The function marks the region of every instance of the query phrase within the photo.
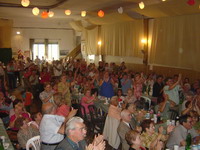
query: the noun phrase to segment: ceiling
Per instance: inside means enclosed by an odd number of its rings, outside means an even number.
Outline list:
[[[96,22],[96,24],[110,23],[120,21],[124,21],[134,19],[138,19],[146,17],[151,18],[173,16],[199,13],[200,11],[199,7],[200,1],[198,0],[195,5],[191,6],[187,4],[187,0],[167,0],[164,2],[161,0],[142,0],[145,4],[145,8],[141,10],[138,6],[139,0],[30,0],[30,6],[27,8],[22,7],[20,3],[22,0],[0,0],[0,18],[11,19],[15,20],[18,19],[23,19],[24,21],[28,20],[33,22],[35,21],[41,22],[41,16],[34,16],[32,13],[32,8],[36,6],[41,9],[48,10],[46,9],[52,10],[56,15],[52,18],[44,19],[48,22],[60,21],[61,22],[69,22],[73,20],[85,20],[91,23],[95,24],[95,20],[101,20]],[[105,13],[105,18],[98,18],[97,13],[101,8]],[[87,16],[83,18],[79,15],[82,10],[87,10]],[[65,16],[64,11],[69,8],[73,13],[69,16]],[[120,14],[116,11],[120,7],[123,7],[124,13]]]

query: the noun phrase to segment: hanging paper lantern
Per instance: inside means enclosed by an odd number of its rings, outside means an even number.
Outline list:
[[[98,11],[98,16],[100,17],[104,17],[104,12],[101,10]]]
[[[37,14],[38,16],[40,11],[39,8],[35,7],[34,7],[32,10],[33,15],[37,16]]]
[[[143,2],[140,2],[139,4],[139,8],[142,9],[144,9],[145,6]]]
[[[68,15],[72,14],[71,13],[71,11],[69,10],[65,10],[65,14]]]
[[[123,8],[121,7],[118,8],[118,13],[122,14],[123,12]]]
[[[42,18],[44,19],[48,18],[48,12],[47,11],[43,11],[41,15]]]
[[[48,13],[48,17],[50,17],[50,18],[54,16],[54,12],[53,11],[49,11]]]
[[[189,0],[187,1],[188,5],[194,5],[195,4],[195,0]]]
[[[86,11],[81,11],[81,16],[84,17],[86,16]]]
[[[28,7],[30,3],[30,1],[28,0],[21,0],[21,5],[24,7]]]

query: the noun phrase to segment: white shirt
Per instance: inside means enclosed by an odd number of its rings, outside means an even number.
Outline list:
[[[54,76],[61,76],[62,74],[62,66],[63,65],[59,64],[56,66],[59,70],[60,68],[60,71],[55,68],[56,67],[53,68],[54,74]]]
[[[57,143],[61,141],[61,139],[62,141],[64,137],[65,136],[59,133],[58,132],[61,126],[65,119],[64,117],[55,115],[45,114],[42,119],[40,125],[39,129],[40,131],[41,141],[49,144]]]

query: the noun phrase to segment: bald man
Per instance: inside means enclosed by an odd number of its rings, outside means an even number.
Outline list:
[[[57,145],[63,140],[65,131],[65,125],[67,120],[72,117],[76,114],[77,110],[72,110],[69,114],[69,115],[65,117],[61,116],[55,115],[56,111],[56,108],[54,104],[52,103],[45,103],[44,105],[43,103],[42,109],[43,117],[40,124],[40,135],[42,143],[41,146],[41,150],[54,150]]]

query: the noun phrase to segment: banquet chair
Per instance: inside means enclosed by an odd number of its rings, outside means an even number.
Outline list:
[[[174,110],[175,109],[170,109],[170,114],[171,112],[170,119],[171,120],[176,120],[176,118],[178,115],[178,111]]]
[[[141,98],[142,98],[146,101],[144,102],[148,102],[149,106],[149,111],[151,108],[151,99],[150,98],[145,96],[141,96]]]
[[[36,136],[32,138],[27,141],[26,146],[26,150],[30,150],[31,147],[31,150],[40,150],[40,136]]]
[[[103,132],[103,128],[105,123],[105,116],[101,116],[99,113],[97,108],[93,105],[89,105],[88,107],[91,118],[92,128],[93,132],[96,131],[99,133],[102,133]]]

